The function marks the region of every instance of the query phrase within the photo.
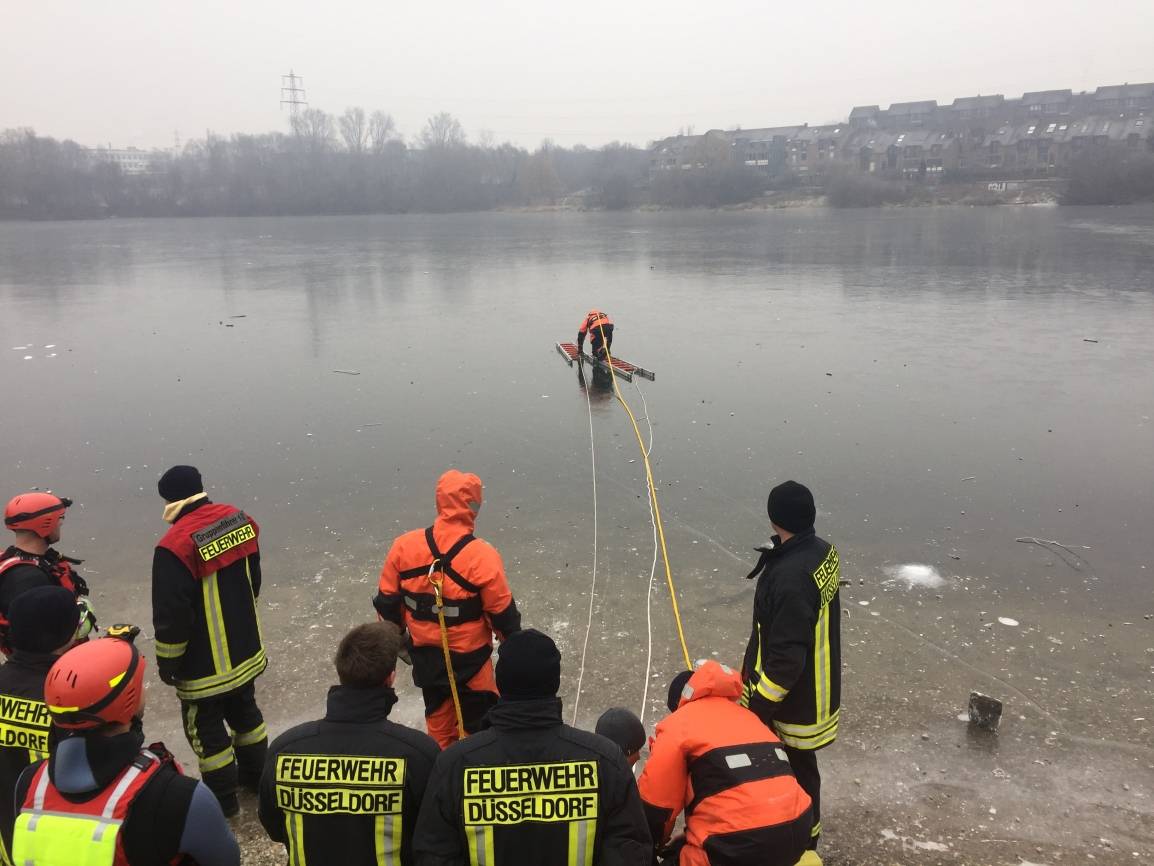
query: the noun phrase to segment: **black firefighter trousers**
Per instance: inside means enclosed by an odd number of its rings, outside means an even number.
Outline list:
[[[808,848],[816,850],[821,833],[820,796],[821,780],[818,765],[816,750],[801,750],[784,744],[784,749],[797,782],[811,798],[813,823]]]
[[[263,771],[268,743],[267,730],[255,696],[255,681],[251,681],[236,689],[215,697],[194,701],[181,700],[185,733],[189,743],[197,757],[202,780],[221,802],[227,814],[235,809],[238,784],[256,791]]]

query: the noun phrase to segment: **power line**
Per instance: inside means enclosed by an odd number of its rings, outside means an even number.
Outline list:
[[[303,77],[296,75],[294,70],[290,69],[290,74],[281,76],[281,95],[280,106],[283,108],[288,105],[290,116],[290,123],[294,124],[302,107],[307,107],[306,94]]]

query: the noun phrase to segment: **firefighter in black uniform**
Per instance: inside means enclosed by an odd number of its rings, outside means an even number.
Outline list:
[[[326,718],[296,726],[278,737],[270,748],[260,792],[260,820],[271,838],[288,848],[288,862],[298,866],[378,866],[383,863],[410,866],[413,828],[439,746],[430,736],[386,720],[397,699],[393,687],[397,655],[402,643],[400,628],[389,621],[357,625],[340,642],[334,661],[341,685],[329,689]]]
[[[790,480],[772,489],[766,506],[775,535],[772,546],[763,548],[759,562],[748,578],[757,578],[752,631],[743,662],[743,702],[782,739],[794,774],[814,803],[810,850],[815,852],[820,832],[820,779],[816,752],[835,741],[839,721],[841,677],[839,559],[837,549],[814,533],[816,510],[811,492],[802,485]],[[801,863],[821,863],[815,853],[808,853]]]
[[[255,680],[267,666],[256,603],[262,584],[257,522],[233,506],[213,503],[205,495],[200,473],[192,466],[175,466],[162,476],[157,489],[167,503],[163,518],[172,525],[155,549],[152,573],[153,614],[158,670],[162,681],[174,686],[180,699],[186,736],[198,760],[201,777],[220,801],[226,817],[239,812],[237,783],[257,791],[267,751],[267,731],[255,697]]]
[[[491,727],[447,748],[437,760],[418,821],[414,846],[417,866],[519,866],[530,862],[537,866],[642,866],[652,859],[652,843],[635,781],[619,747],[607,739],[563,724],[558,693],[560,678],[560,654],[551,638],[531,628],[509,636],[501,648],[495,674],[501,700],[487,714]]]
[[[16,598],[9,607],[11,656],[0,669],[0,813],[0,863],[10,865],[11,838],[16,809],[12,798],[16,782],[30,764],[48,756],[50,721],[48,709],[44,701],[44,684],[47,673],[59,656],[73,644],[79,620],[75,598],[72,593],[60,586],[41,586],[26,591]]]

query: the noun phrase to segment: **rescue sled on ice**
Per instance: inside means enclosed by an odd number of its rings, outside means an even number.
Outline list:
[[[557,351],[571,367],[575,361],[581,360],[610,374],[609,362],[594,358],[586,352],[579,352],[575,343],[555,343]],[[611,361],[613,366],[612,372],[628,381],[632,381],[634,375],[654,381],[655,373],[615,357]]]

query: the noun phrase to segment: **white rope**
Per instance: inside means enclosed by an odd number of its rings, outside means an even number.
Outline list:
[[[576,694],[573,705],[572,724],[576,726],[578,709],[580,700],[588,646],[591,630],[594,606],[597,575],[598,553],[598,519],[597,496],[597,477],[594,442],[593,421],[589,391],[590,383],[586,381],[584,389],[587,401],[593,486],[593,572],[590,590],[587,626],[581,656]]]
[[[646,608],[647,630],[647,657],[643,693],[639,717],[643,724],[647,708],[648,694],[652,665],[652,649],[653,637],[651,607],[652,592],[658,557],[658,549],[657,526],[653,510],[653,498],[651,490],[648,502],[653,532],[654,551],[647,591]],[[634,387],[641,396],[644,416],[649,429],[649,438],[646,455],[651,454],[653,443],[653,427],[648,412],[643,392],[634,380]]]

